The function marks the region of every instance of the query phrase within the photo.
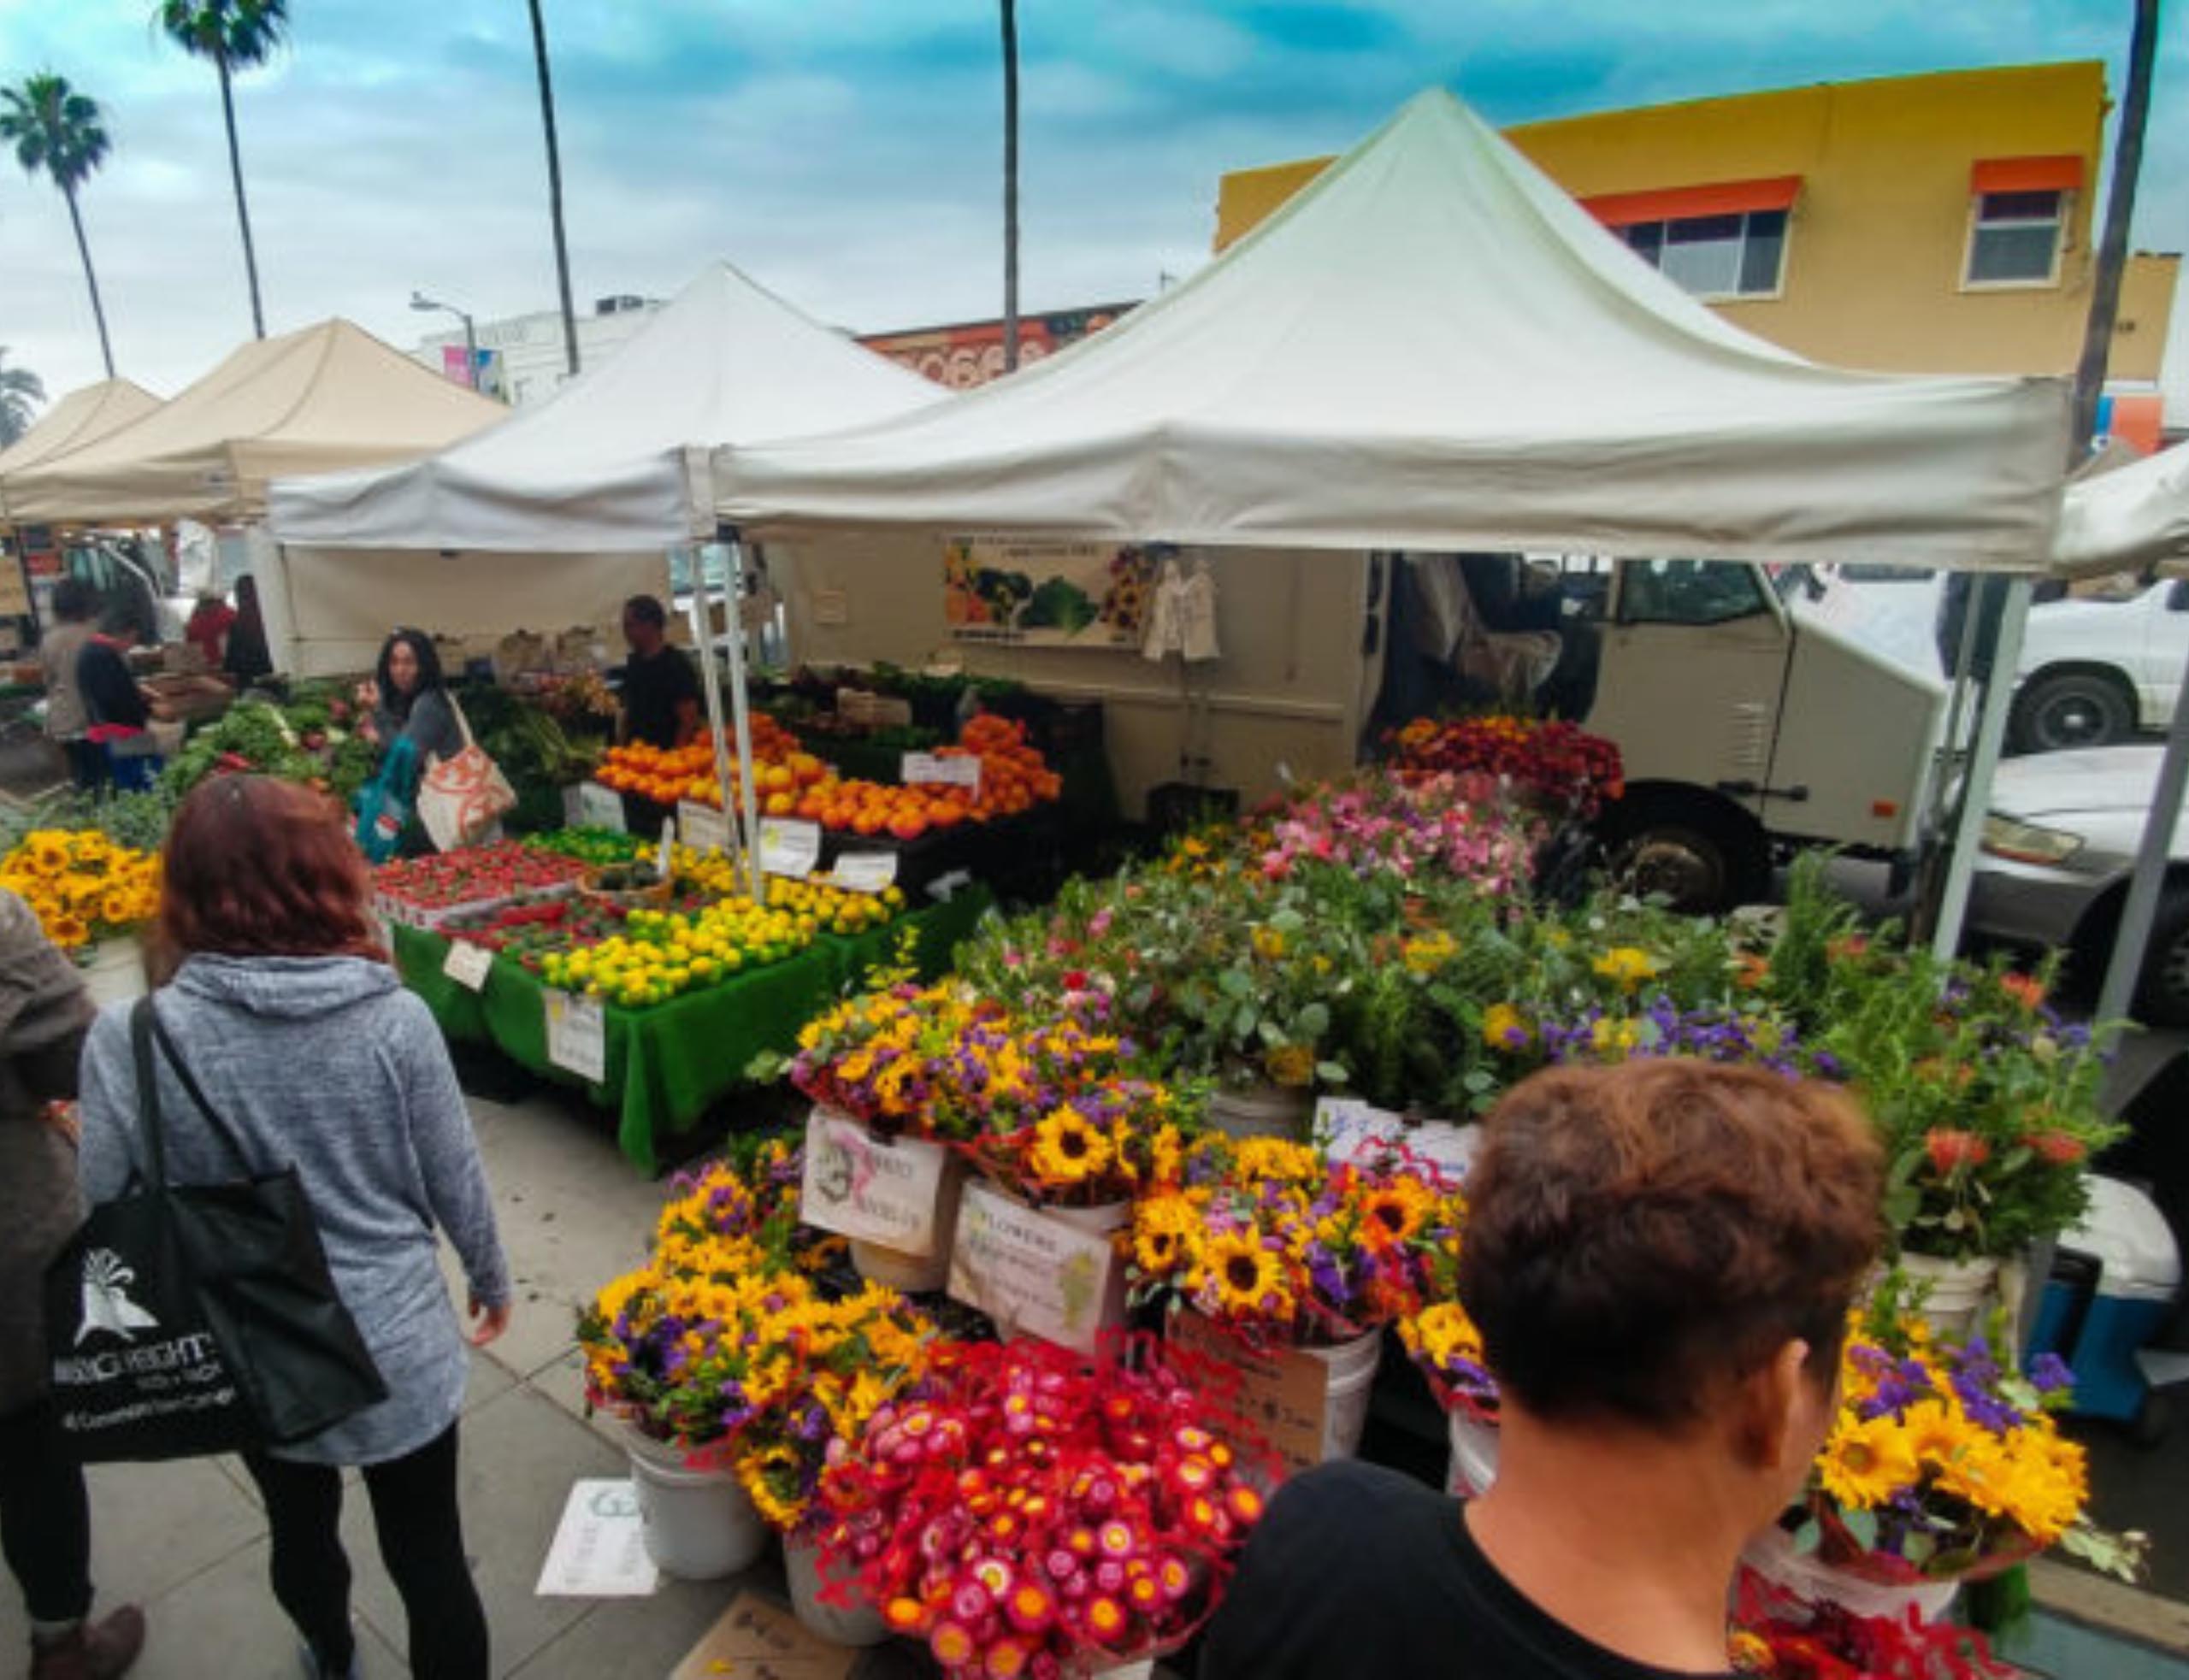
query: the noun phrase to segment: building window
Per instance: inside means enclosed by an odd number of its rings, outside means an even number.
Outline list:
[[[1988,192],[1976,195],[1964,283],[1969,286],[2048,286],[2056,283],[2062,234],[2065,221],[2065,192],[2057,190]]]
[[[1781,292],[1789,214],[1782,209],[1635,222],[1618,230],[1637,253],[1693,295],[1703,298],[1769,297]]]

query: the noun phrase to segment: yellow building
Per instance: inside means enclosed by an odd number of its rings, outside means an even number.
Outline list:
[[[1949,73],[1784,90],[1528,124],[1507,131],[1513,144],[1642,255],[1744,328],[1821,363],[1885,370],[2064,373],[2076,363],[2090,298],[2106,101],[2103,65],[2092,62]],[[2157,380],[2179,268],[2178,256],[2135,257],[2127,274],[2109,373],[2114,385]],[[1216,248],[1221,251],[1274,211],[1332,161],[1325,158],[1230,173],[1220,182]]]

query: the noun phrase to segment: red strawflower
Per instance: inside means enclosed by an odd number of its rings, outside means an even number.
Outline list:
[[[1967,1130],[1950,1129],[1933,1129],[1926,1134],[1925,1147],[1935,1172],[1945,1176],[1961,1169],[1980,1167],[1990,1159],[1991,1147],[1983,1139]]]

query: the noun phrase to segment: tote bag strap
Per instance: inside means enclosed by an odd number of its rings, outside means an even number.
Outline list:
[[[164,1146],[160,1132],[153,1052],[154,1042],[208,1127],[245,1173],[254,1171],[251,1153],[233,1129],[209,1100],[185,1061],[155,1005],[150,993],[136,1005],[132,1012],[133,1044],[136,1057],[141,1120],[147,1139],[148,1157],[155,1164],[154,1188],[163,1188],[165,1180]]]

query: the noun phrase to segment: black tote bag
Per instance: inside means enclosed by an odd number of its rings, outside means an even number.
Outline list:
[[[385,1398],[387,1392],[329,1273],[308,1194],[295,1168],[255,1173],[236,1135],[211,1106],[177,1052],[148,996],[130,1017],[145,1170],[118,1199],[98,1205],[48,1269],[44,1282],[51,1391],[65,1436],[86,1462],[168,1459],[302,1441]],[[192,1103],[247,1176],[215,1185],[169,1185],[154,1065],[154,1039]]]

